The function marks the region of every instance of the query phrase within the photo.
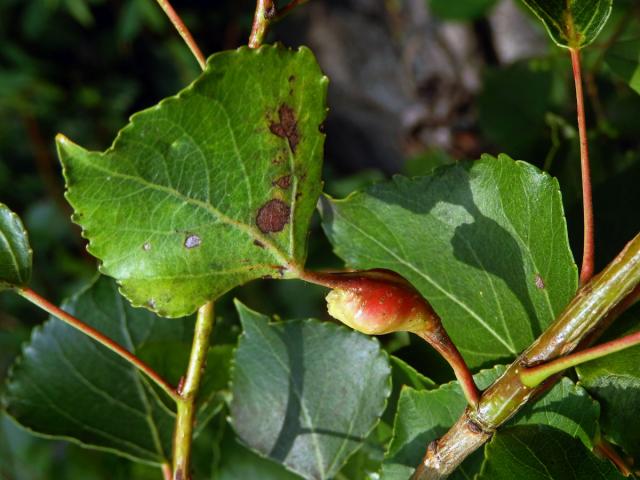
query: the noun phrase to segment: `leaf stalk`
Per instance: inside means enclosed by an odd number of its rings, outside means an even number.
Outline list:
[[[594,271],[594,257],[595,253],[594,236],[594,220],[592,200],[592,191],[586,123],[582,76],[581,71],[580,50],[577,48],[569,48],[571,58],[576,96],[577,118],[580,146],[581,173],[583,200],[583,222],[584,226],[583,255],[580,276],[580,285],[586,284],[593,275]]]
[[[147,364],[120,345],[97,330],[56,306],[29,288],[28,287],[16,288],[16,292],[24,298],[48,313],[88,336],[116,354],[146,375],[171,398],[176,402],[179,398],[178,394],[174,388]]]
[[[532,388],[536,387],[548,378],[567,369],[605,356],[640,344],[640,331],[632,334],[565,356],[544,364],[529,368],[523,368],[520,374],[520,378],[523,384]]]
[[[178,389],[176,425],[174,433],[173,456],[173,480],[190,480],[190,465],[192,441],[195,418],[195,401],[206,365],[206,360],[210,342],[210,338],[214,322],[214,302],[209,302],[198,309],[192,347],[187,370],[181,385]]]
[[[180,17],[174,9],[168,0],[156,0],[182,38],[196,59],[202,70],[205,70],[206,65],[206,61],[205,57],[195,41],[192,35]]]

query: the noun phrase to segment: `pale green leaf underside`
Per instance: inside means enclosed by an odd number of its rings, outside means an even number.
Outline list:
[[[598,35],[606,23],[611,12],[613,0],[522,0],[524,4],[528,6],[542,22],[554,42],[560,46],[571,48],[581,48],[591,43]]]
[[[22,223],[18,216],[2,203],[0,203],[0,290],[13,286],[25,286],[29,281],[31,276],[32,262],[32,253],[26,232]]]
[[[158,465],[169,460],[175,417],[171,401],[135,368],[95,341],[57,319],[52,318],[36,329],[10,373],[2,401],[3,406],[16,421],[31,431],[44,436],[67,439],[85,446],[115,453],[137,461]],[[137,355],[154,350],[158,359],[167,358],[178,364],[173,366],[183,372],[187,358],[175,358],[174,353],[181,348],[188,353],[192,328],[189,323],[160,318],[145,310],[132,308],[118,292],[115,283],[106,277],[101,277],[93,285],[65,303],[62,307]],[[200,409],[198,413],[199,426],[203,426],[222,402],[216,402],[216,388],[226,388],[226,382],[215,381],[220,375],[219,368],[229,368],[219,349],[214,351],[204,378]],[[163,364],[151,361],[151,367],[161,371]]]
[[[209,59],[206,70],[189,88],[149,109],[134,115],[107,152],[89,152],[60,135],[57,144],[67,184],[67,198],[75,210],[74,221],[81,225],[91,253],[102,261],[101,271],[117,279],[125,295],[136,306],[145,306],[165,316],[182,316],[237,285],[262,276],[292,276],[305,260],[307,227],[321,188],[320,177],[324,135],[318,130],[326,114],[325,103],[327,80],[322,74],[312,53],[304,47],[295,52],[280,46],[264,46],[256,50],[245,48],[215,54]]]
[[[282,464],[307,479],[333,479],[350,455],[361,447],[383,413],[391,389],[389,360],[376,340],[334,324],[312,320],[269,323],[268,318],[237,304],[244,331],[236,351],[232,380],[231,423],[242,442],[262,455]]]
[[[573,296],[577,287],[577,272],[569,247],[558,182],[532,166],[501,155],[498,159],[487,156],[480,160],[440,168],[432,175],[411,179],[396,177],[393,181],[378,184],[342,200],[326,199],[322,205],[323,225],[337,253],[349,266],[357,268],[387,268],[401,274],[415,285],[440,315],[451,337],[472,368],[514,358],[550,324]]]

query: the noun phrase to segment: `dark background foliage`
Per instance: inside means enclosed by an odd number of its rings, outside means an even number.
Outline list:
[[[581,252],[582,233],[578,145],[570,64],[566,52],[552,45],[538,23],[515,0],[489,1],[475,11],[457,10],[457,2],[414,0],[312,0],[277,25],[268,37],[291,46],[309,44],[330,80],[324,190],[340,198],[359,187],[397,173],[417,176],[445,163],[477,159],[481,153],[504,152],[549,171],[560,180],[574,252]],[[24,218],[35,253],[34,287],[56,303],[93,277],[96,264],[86,252],[78,228],[71,224],[52,137],[60,130],[88,148],[105,149],[131,113],[152,105],[183,87],[198,75],[198,65],[153,0],[0,0],[0,189],[2,200]],[[617,39],[638,36],[640,13],[634,0],[616,0],[613,16],[596,43],[584,51],[596,222],[597,267],[605,264],[639,228],[640,176],[640,96],[610,70],[606,54]],[[65,443],[38,439],[25,433],[0,415],[0,479],[57,479],[156,478],[157,472],[108,455],[85,451]],[[239,328],[229,300],[235,296],[260,311],[288,318],[323,317],[323,290],[291,282],[254,282],[226,296],[220,305],[219,343],[231,342]],[[235,48],[247,41],[254,5],[251,1],[183,0],[174,3],[205,53]],[[0,297],[0,380],[33,326],[45,318],[18,298],[4,293]],[[448,380],[448,370],[436,368],[439,361],[424,346],[411,344],[404,335],[384,338],[387,348],[437,380]],[[316,223],[310,237],[310,264],[316,267],[340,266]]]

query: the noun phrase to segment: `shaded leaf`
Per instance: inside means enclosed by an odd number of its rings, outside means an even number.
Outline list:
[[[540,399],[536,399],[525,406],[508,425],[528,425],[543,424],[551,426],[581,440],[588,449],[593,448],[592,440],[597,433],[598,419],[600,411],[599,404],[587,393],[585,389],[575,384],[569,379],[564,377],[557,384]]]
[[[568,245],[565,220],[557,181],[532,166],[501,155],[498,159],[486,155],[480,160],[440,168],[433,175],[412,179],[397,177],[392,181],[375,185],[343,200],[324,199],[321,208],[324,228],[337,254],[353,268],[388,268],[404,276],[422,293],[441,317],[452,339],[472,368],[513,358],[547,327],[572,297],[577,287],[577,271]]]
[[[581,48],[591,43],[598,35],[606,23],[611,12],[613,0],[522,0],[543,23],[547,31],[555,43],[562,47]]]
[[[562,431],[546,426],[517,426],[498,431],[485,449],[485,459],[478,480],[511,480],[515,478],[519,480],[593,480],[600,479],[615,480],[624,478],[611,463],[600,460],[587,450],[583,444]]]
[[[607,51],[605,57],[607,64],[614,73],[626,81],[633,90],[640,93],[640,38],[633,38],[619,41],[613,44]]]
[[[167,397],[135,368],[95,341],[57,319],[53,318],[34,331],[31,339],[10,372],[3,401],[8,413],[24,427],[40,435],[67,439],[85,446],[108,451],[150,464],[160,464],[168,460],[175,415]],[[145,310],[132,308],[118,293],[115,283],[103,276],[89,288],[64,303],[63,308],[122,345],[134,353],[156,350],[158,357],[161,350],[184,370],[186,358],[174,355],[176,344],[189,345],[193,326],[188,322],[178,322],[159,318]],[[227,375],[217,369],[228,367],[228,359],[220,365],[210,362],[205,378],[201,399],[208,399],[198,413],[200,420],[209,419],[212,410],[219,409],[222,399],[215,403],[212,388],[218,388],[222,382],[209,379]],[[209,357],[219,359],[224,356],[216,351]]]
[[[268,318],[251,310],[238,303],[237,306],[244,329],[235,356],[232,385],[231,419],[233,427],[242,441],[256,451],[282,464],[308,479],[324,479],[334,477],[350,455],[360,448],[382,415],[390,389],[390,369],[387,357],[376,340],[332,323],[322,323],[315,320],[268,323]]]
[[[640,461],[640,346],[636,346],[584,364],[577,368],[581,384],[600,402],[602,412],[600,421],[604,433],[615,443],[621,446],[638,461]],[[624,333],[629,334],[640,330],[639,326],[635,325]],[[637,323],[637,313],[632,319]]]
[[[0,290],[16,286],[25,286],[29,281],[31,276],[32,262],[32,252],[29,243],[28,237],[20,218],[5,205],[0,202]]]
[[[212,475],[212,480],[246,480],[250,479],[271,480],[296,480],[302,478],[297,475],[287,470],[281,465],[267,458],[262,457],[239,443],[234,437],[233,431],[229,428],[226,428],[220,445],[219,456],[220,461]]]
[[[325,116],[326,80],[310,50],[302,47],[297,53],[280,46],[264,46],[256,50],[246,48],[215,54],[209,59],[206,70],[189,88],[149,109],[134,115],[107,152],[89,152],[60,135],[57,142],[67,184],[67,198],[75,210],[74,220],[82,226],[91,253],[102,261],[101,271],[117,279],[125,296],[136,306],[144,306],[164,316],[182,316],[237,285],[266,275],[292,277],[305,261],[307,229],[320,189],[320,175],[324,136],[318,129]]]
[[[443,435],[455,422],[467,406],[467,402],[457,382],[451,382],[433,390],[424,390],[420,391],[407,387],[402,390],[394,423],[393,436],[386,453],[381,473],[383,480],[405,480],[410,477],[415,467],[421,460],[429,443]],[[480,469],[482,454],[475,451],[450,478],[456,480],[472,477]],[[486,388],[504,371],[504,367],[500,366],[493,369],[483,371],[475,375],[474,379],[480,389]]]
[[[383,467],[383,479],[394,480],[408,477],[424,455],[428,443],[442,436],[455,422],[467,406],[466,400],[457,382],[452,382],[441,386],[438,390],[422,391],[406,388],[402,391],[394,426],[394,434]],[[555,427],[580,440],[587,446],[591,447],[591,439],[596,431],[599,410],[598,405],[582,388],[575,385],[565,377],[540,399],[526,406],[508,425],[535,425],[542,424]],[[483,456],[478,450],[463,463],[460,468],[449,478],[470,479],[479,472]],[[485,389],[504,372],[505,367],[499,366],[489,370],[482,371],[473,377],[481,390]]]

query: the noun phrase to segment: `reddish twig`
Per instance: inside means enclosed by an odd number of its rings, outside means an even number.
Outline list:
[[[202,52],[196,43],[190,32],[180,17],[172,7],[168,0],[157,0],[157,1],[188,47],[198,62],[202,70],[204,70],[206,66],[206,60]]]
[[[580,277],[580,284],[583,285],[593,276],[594,270],[594,224],[592,200],[592,188],[590,174],[590,168],[588,150],[588,143],[585,118],[584,99],[581,74],[580,51],[576,48],[569,48],[572,64],[576,95],[577,116],[580,144],[581,174],[582,180],[583,204],[584,239],[583,248],[583,256]]]
[[[136,368],[145,374],[173,399],[175,400],[179,399],[177,392],[157,373],[148,365],[133,354],[117,343],[100,332],[46,300],[31,289],[25,287],[16,289],[21,296],[45,311],[88,336],[104,346],[128,362]]]

